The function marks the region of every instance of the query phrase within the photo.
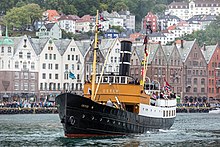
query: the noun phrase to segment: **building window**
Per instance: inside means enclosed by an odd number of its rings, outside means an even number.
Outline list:
[[[194,84],[197,85],[197,78],[194,78]]]
[[[31,59],[31,53],[27,53],[27,59]]]
[[[68,60],[70,60],[70,55],[68,55]]]
[[[74,55],[72,55],[72,60],[74,60]]]
[[[27,62],[23,62],[23,69],[27,69]]]
[[[117,58],[116,56],[114,62],[116,63],[117,62]]]
[[[35,73],[31,73],[31,75],[30,73],[31,79],[35,79]]]
[[[23,53],[21,52],[19,52],[19,58],[23,58]]]
[[[58,70],[58,64],[55,64],[55,69]]]
[[[76,61],[78,61],[78,55],[76,55]]]
[[[52,60],[52,54],[49,54],[49,59]]]
[[[201,88],[201,92],[204,93],[205,92],[205,88]]]
[[[44,72],[42,75],[43,80],[44,79],[46,79],[46,74]]]
[[[68,70],[68,64],[65,64],[65,70]]]
[[[111,63],[113,63],[113,57],[111,57]]]
[[[50,72],[49,77],[49,79],[52,79],[52,74]]]
[[[4,47],[1,48],[1,53],[4,53]]]
[[[72,70],[74,70],[74,64],[72,64]]]
[[[53,55],[54,59],[55,61],[56,59],[56,54]]]
[[[58,74],[55,74],[55,79],[58,79]]]
[[[43,63],[42,65],[42,69],[46,69],[46,63]]]
[[[31,69],[34,70],[35,68],[35,63],[33,61],[31,64]]]
[[[43,90],[43,83],[40,83],[40,90]]]
[[[15,72],[15,76],[14,74],[15,78],[15,79],[19,79],[19,72]]]
[[[11,47],[8,47],[8,53],[11,53]]]
[[[48,59],[48,54],[45,54],[45,59]]]
[[[193,92],[197,92],[197,88],[195,87],[193,90]]]
[[[77,70],[80,70],[80,65],[78,63],[77,68]]]
[[[15,63],[15,68],[18,69],[19,67],[19,62],[17,60]]]
[[[15,83],[14,88],[14,90],[19,90],[19,83]]]
[[[205,85],[205,79],[203,77],[201,80],[201,85]]]

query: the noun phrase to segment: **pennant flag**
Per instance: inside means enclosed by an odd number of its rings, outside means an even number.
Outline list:
[[[76,79],[75,75],[73,74],[75,73],[69,72],[69,78],[74,79]]]

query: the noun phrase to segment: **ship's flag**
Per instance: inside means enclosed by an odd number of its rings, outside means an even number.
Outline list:
[[[73,74],[75,73],[69,72],[69,78],[74,79],[76,79],[75,75]]]
[[[167,82],[165,78],[164,79],[164,90],[167,90],[165,91],[170,90],[171,90],[171,88],[172,86]]]

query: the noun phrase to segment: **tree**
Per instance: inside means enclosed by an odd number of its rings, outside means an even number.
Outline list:
[[[41,9],[39,5],[35,4],[30,4],[20,7],[17,8],[15,7],[6,13],[5,17],[4,18],[4,23],[10,27],[12,27],[17,30],[25,30],[28,26],[32,26],[33,29],[34,27],[34,23],[41,18],[43,10]]]
[[[124,10],[124,11],[128,10],[128,9],[127,5],[123,2],[117,2],[114,7],[113,10],[116,11],[120,11]]]

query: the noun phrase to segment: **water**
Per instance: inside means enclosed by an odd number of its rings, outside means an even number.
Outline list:
[[[107,146],[122,147],[120,146],[129,147],[136,147],[175,146],[200,147],[205,146],[203,147],[212,146],[210,147],[220,146],[220,114],[196,113],[191,113],[189,114],[178,114],[174,124],[170,130],[160,130],[156,132],[148,132],[144,134],[127,136],[122,137],[100,138],[76,139],[69,139],[64,137],[63,129],[57,114],[29,114],[25,115],[21,114],[17,115],[0,115],[0,147],[3,146],[17,147],[18,146],[96,146],[100,147]]]

